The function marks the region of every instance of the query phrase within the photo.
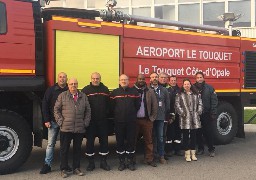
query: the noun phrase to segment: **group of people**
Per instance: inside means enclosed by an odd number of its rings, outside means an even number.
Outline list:
[[[197,160],[196,154],[204,154],[204,137],[207,144],[210,157],[215,157],[215,148],[213,144],[213,136],[212,127],[217,115],[217,109],[218,99],[213,87],[205,82],[203,72],[196,72],[196,83],[193,85],[189,79],[184,79],[181,88],[177,87],[177,76],[169,76],[165,73],[158,74],[154,72],[150,74],[150,83],[148,86],[144,74],[138,74],[136,83],[131,87],[129,84],[129,77],[124,74],[120,75],[119,80],[119,87],[110,93],[108,88],[101,81],[101,75],[96,72],[91,74],[91,80],[90,84],[84,87],[81,92],[78,89],[78,79],[72,78],[67,81],[67,74],[63,72],[58,74],[58,82],[53,86],[48,88],[43,99],[42,105],[44,124],[48,130],[48,142],[46,150],[46,155],[43,168],[41,169],[40,174],[45,174],[51,171],[54,149],[59,131],[60,131],[60,143],[61,175],[64,179],[71,173],[81,176],[85,174],[80,169],[81,145],[85,134],[87,140],[85,153],[88,159],[87,171],[93,171],[95,168],[95,158],[94,141],[98,136],[100,145],[99,151],[100,159],[100,168],[108,171],[111,169],[107,162],[107,156],[109,152],[108,141],[108,122],[107,118],[109,114],[113,114],[115,126],[116,144],[116,153],[118,154],[119,162],[118,170],[122,171],[127,168],[133,172],[136,168],[136,159],[135,154],[137,141],[143,136],[145,146],[144,157],[144,163],[153,167],[157,167],[157,163],[166,164],[169,156],[175,155],[183,156],[185,151],[185,157],[186,161]],[[70,144],[73,139],[73,158],[72,169],[68,164],[68,159]],[[196,153],[196,144],[199,146]]]

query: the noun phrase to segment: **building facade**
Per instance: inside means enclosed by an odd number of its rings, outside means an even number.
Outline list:
[[[244,37],[256,37],[256,30],[255,26],[256,22],[256,5],[255,0],[189,0],[123,0],[117,0],[117,5],[115,9],[124,12],[122,13],[144,16],[149,17],[153,17],[178,21],[187,22],[195,24],[213,25],[214,26],[224,27],[224,22],[217,17],[226,12],[233,12],[237,15],[241,14],[241,18],[234,22],[234,28],[239,29]],[[51,1],[50,6],[69,7],[75,8],[94,9],[106,9],[105,5],[108,0],[60,0],[58,1]],[[155,26],[153,25],[141,23],[142,25],[146,25]],[[157,25],[157,27],[163,27],[158,25]]]

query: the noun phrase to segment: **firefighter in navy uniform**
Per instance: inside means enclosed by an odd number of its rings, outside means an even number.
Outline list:
[[[91,120],[88,128],[87,129],[86,135],[87,139],[86,146],[86,155],[89,159],[89,163],[87,167],[87,171],[93,171],[95,168],[94,156],[95,154],[94,145],[95,137],[98,136],[100,145],[100,149],[99,152],[101,161],[100,162],[100,168],[105,169],[103,170],[109,171],[110,167],[107,163],[106,159],[109,152],[108,143],[108,124],[107,117],[109,110],[109,89],[102,83],[101,82],[101,76],[99,73],[95,72],[91,74],[91,83],[85,87],[83,88],[82,92],[86,94],[88,98],[90,104],[91,110]]]
[[[179,94],[180,90],[180,89],[177,84],[177,79],[175,75],[170,76],[168,90],[170,98],[170,114],[169,121],[168,123],[166,136],[167,136],[166,140],[165,151],[167,156],[171,156],[174,154],[178,155],[179,156],[183,156],[183,154],[181,150],[181,130],[179,124],[179,116],[176,112],[175,114],[175,98],[178,92]]]
[[[119,78],[120,87],[116,89],[111,93],[110,98],[111,102],[111,106],[114,112],[115,128],[116,137],[117,149],[116,151],[119,157],[119,170],[122,171],[127,167],[131,170],[135,170],[135,165],[134,161],[135,149],[136,127],[137,112],[140,107],[140,98],[139,94],[136,89],[129,87],[129,80],[128,75],[122,74]],[[127,154],[127,160],[128,162],[126,166],[125,162],[125,158]]]

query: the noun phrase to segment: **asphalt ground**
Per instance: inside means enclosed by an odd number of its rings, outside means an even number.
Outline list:
[[[84,155],[85,147],[85,139],[82,146],[83,152],[81,159],[81,169],[86,175],[81,177],[75,175],[71,175],[65,179],[109,180],[141,180],[159,180],[167,180],[171,179],[176,180],[189,180],[209,180],[252,180],[256,180],[256,149],[255,151],[256,143],[256,125],[245,125],[246,138],[244,139],[235,138],[230,144],[216,146],[216,156],[213,158],[209,157],[207,152],[203,155],[197,156],[199,161],[189,162],[185,161],[184,157],[174,156],[169,159],[167,165],[158,164],[158,167],[153,167],[143,164],[143,144],[141,143],[138,148],[137,154],[137,160],[136,171],[125,170],[121,172],[118,169],[118,160],[115,151],[115,137],[109,137],[110,147],[110,154],[108,160],[112,170],[107,172],[99,168],[99,157],[96,155],[96,169],[92,172],[87,172],[86,168],[88,161]],[[45,155],[46,141],[44,141],[42,148],[34,147],[31,155],[27,162],[14,174],[4,175],[0,176],[0,180],[25,180],[29,179],[38,180],[52,179],[50,180],[64,179],[60,176],[59,165],[60,162],[59,157],[59,141],[56,146],[55,157],[52,169],[52,172],[44,175],[38,174],[43,164],[43,160]],[[70,164],[72,161],[72,157],[70,157]],[[95,148],[98,149],[98,144]],[[72,149],[70,153],[72,154]]]

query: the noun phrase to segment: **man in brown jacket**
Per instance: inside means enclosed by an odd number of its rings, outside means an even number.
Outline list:
[[[83,93],[79,92],[77,88],[78,86],[78,82],[76,78],[71,78],[68,82],[68,86],[69,90],[64,92],[59,95],[54,107],[54,114],[56,121],[60,127],[60,146],[61,166],[60,164],[61,172],[61,176],[64,178],[68,176],[66,171],[68,166],[68,154],[71,141],[73,139],[73,173],[80,176],[84,175],[80,170],[80,164],[81,146],[86,127],[88,126],[91,118],[91,111],[87,96]]]
[[[140,95],[140,108],[138,112],[137,111],[136,132],[136,141],[140,133],[143,135],[145,142],[145,163],[153,167],[157,166],[155,162],[152,160],[154,159],[153,152],[152,132],[153,126],[153,122],[156,118],[157,114],[158,104],[156,96],[153,90],[148,88],[145,81],[145,77],[142,73],[137,76],[137,81],[134,86],[134,87],[138,92]]]

